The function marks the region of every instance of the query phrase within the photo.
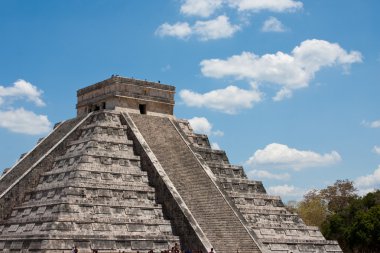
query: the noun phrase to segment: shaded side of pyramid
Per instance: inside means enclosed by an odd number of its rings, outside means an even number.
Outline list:
[[[135,155],[133,149],[133,142],[126,137],[126,126],[121,124],[118,114],[103,111],[89,114],[82,120],[73,132],[65,140],[61,151],[50,159],[50,168],[42,168],[35,186],[23,192],[23,196],[5,217],[0,227],[0,250],[15,252],[25,251],[48,252],[60,252],[71,249],[74,245],[84,252],[93,249],[108,251],[122,250],[128,252],[153,249],[164,250],[179,242],[179,238],[173,235],[172,226],[169,220],[165,219],[163,213],[161,205],[155,202],[155,189],[149,185],[147,173],[141,170],[141,165],[140,157]],[[44,162],[39,166],[47,166]],[[26,183],[21,178],[20,182]]]

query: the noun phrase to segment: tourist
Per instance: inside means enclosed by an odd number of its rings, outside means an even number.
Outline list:
[[[214,249],[212,247],[211,250],[209,253],[214,253]]]
[[[74,253],[78,253],[78,250],[75,244],[74,247],[73,247],[71,252]]]

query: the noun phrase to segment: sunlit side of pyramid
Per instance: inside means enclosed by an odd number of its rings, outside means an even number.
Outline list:
[[[242,253],[267,252],[275,253],[318,252],[342,252],[336,241],[327,241],[316,227],[307,226],[297,215],[286,210],[280,198],[268,195],[261,182],[249,180],[241,166],[231,165],[224,151],[211,149],[207,136],[194,133],[186,120],[180,120],[173,117],[175,87],[162,84],[114,76],[109,79],[87,87],[78,91],[77,117],[58,124],[50,134],[43,139],[0,178],[0,252],[68,252],[74,244],[79,248],[79,252],[88,252],[92,249],[97,249],[101,252],[130,252],[167,249],[177,243],[184,249],[209,251],[213,247],[217,253],[237,252]]]

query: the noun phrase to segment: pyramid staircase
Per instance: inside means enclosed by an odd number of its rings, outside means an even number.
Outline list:
[[[60,155],[54,156],[51,167],[41,174],[36,186],[24,192],[24,197],[18,204],[11,208],[11,213],[0,223],[0,252],[69,252],[72,246],[76,245],[80,252],[90,252],[90,249],[97,249],[103,252],[133,252],[152,249],[157,250],[163,250],[179,242],[179,238],[173,235],[172,226],[169,220],[165,219],[161,205],[156,203],[155,196],[155,189],[149,185],[147,173],[141,170],[140,157],[134,154],[132,141],[128,139],[126,133],[127,127],[121,123],[119,114],[109,111],[103,111],[89,115],[68,138]]]
[[[176,189],[178,191],[187,207],[214,248],[216,252],[227,253],[231,252],[250,253],[261,252],[254,239],[243,224],[238,216],[230,205],[228,201],[213,180],[207,173],[169,118],[135,114],[130,114],[130,116],[147,143],[149,147],[157,158]]]
[[[279,197],[268,195],[261,181],[257,181],[249,180],[244,172],[243,167],[230,164],[225,152],[221,150],[212,150],[207,135],[197,134],[194,133],[188,121],[184,120],[176,120],[175,123],[180,132],[188,144],[204,163],[204,166],[211,169],[216,178],[216,180],[225,193],[232,201],[234,206],[243,216],[248,225],[248,229],[257,239],[262,251],[267,252],[286,253],[290,252],[294,253],[311,252],[342,252],[337,242],[326,240],[320,232],[318,227],[307,226],[298,215],[287,210]]]

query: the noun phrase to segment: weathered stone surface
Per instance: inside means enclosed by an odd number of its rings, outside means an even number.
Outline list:
[[[89,251],[91,247],[107,251],[128,250],[139,250],[154,249],[156,240],[161,243],[157,247],[167,248],[179,241],[177,237],[173,235],[171,222],[164,219],[161,206],[155,202],[155,189],[150,186],[147,173],[141,170],[140,157],[135,155],[133,149],[133,142],[129,140],[126,134],[127,127],[120,122],[120,114],[109,112],[98,112],[89,117],[63,145],[62,152],[53,156],[49,168],[39,171],[39,178],[36,185],[32,189],[25,191],[25,197],[10,211],[10,217],[1,222],[3,228],[0,234],[0,240],[3,250],[35,250],[45,252],[53,252],[61,250],[68,250],[75,244],[80,249]],[[30,243],[24,245],[25,240]]]
[[[336,251],[341,252],[339,245],[334,241],[327,241],[316,227],[312,227],[306,226],[302,220],[297,215],[286,210],[280,198],[276,196],[271,196],[267,194],[261,182],[249,180],[241,167],[229,164],[224,151],[217,150],[217,151],[211,149],[207,136],[193,133],[191,127],[187,121],[183,120],[178,120],[174,123],[180,128],[180,132],[190,145],[193,151],[201,156],[207,166],[210,168],[216,177],[217,182],[223,187],[229,198],[231,198],[235,206],[243,216],[253,234],[257,236],[259,244],[264,246],[261,250],[271,252],[331,252]]]
[[[37,146],[25,155],[0,178],[0,252],[44,252],[55,253],[68,252],[74,244],[84,253],[96,248],[103,252],[164,250],[180,242],[182,247],[208,251],[212,246],[216,253],[229,252],[251,253],[256,252],[280,253],[297,252],[342,252],[336,241],[327,241],[316,227],[309,227],[294,213],[287,211],[279,197],[267,195],[262,182],[248,179],[242,166],[231,165],[225,151],[212,149],[207,136],[194,133],[187,120],[176,120],[173,115],[175,87],[167,85],[114,76],[106,80],[78,91],[77,118],[56,125],[52,133],[38,142]]]

